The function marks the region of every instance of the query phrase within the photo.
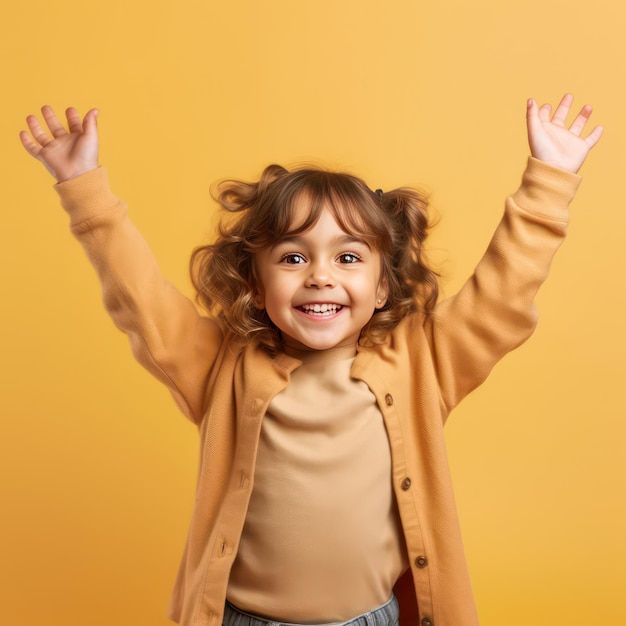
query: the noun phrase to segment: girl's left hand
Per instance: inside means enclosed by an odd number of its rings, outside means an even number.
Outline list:
[[[553,116],[551,104],[545,104],[539,107],[533,98],[528,100],[527,117],[528,138],[532,156],[549,164],[574,173],[578,172],[592,147],[598,142],[603,132],[602,126],[596,126],[584,140],[581,136],[593,109],[590,105],[585,105],[569,127],[565,127],[566,119],[573,101],[572,94],[566,94],[561,100]]]

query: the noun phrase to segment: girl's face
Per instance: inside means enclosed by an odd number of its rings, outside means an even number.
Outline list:
[[[329,210],[324,208],[318,221],[307,231],[288,237],[257,253],[255,259],[257,275],[260,283],[255,303],[258,308],[265,309],[272,322],[281,330],[285,342],[288,346],[320,350],[349,345],[356,346],[362,329],[371,318],[376,308],[381,308],[386,303],[387,289],[381,278],[381,263],[380,254],[363,241],[342,230]]]

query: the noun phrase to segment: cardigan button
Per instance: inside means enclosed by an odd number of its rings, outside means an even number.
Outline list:
[[[421,626],[434,626],[434,622],[431,618],[427,617],[423,617],[421,621]]]
[[[393,398],[391,394],[386,394],[385,399],[386,405],[389,406],[393,405]]]
[[[428,562],[427,558],[424,556],[420,556],[415,559],[415,563],[418,568],[423,568],[427,566]]]
[[[402,482],[401,485],[402,490],[408,490],[411,486],[412,482],[410,477],[405,477]]]

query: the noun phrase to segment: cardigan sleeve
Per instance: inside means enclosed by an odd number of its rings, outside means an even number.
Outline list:
[[[127,206],[110,192],[105,168],[101,167],[76,178],[56,185],[63,206],[70,216],[71,231],[81,243],[101,282],[104,304],[117,327],[127,334],[136,359],[168,387],[183,412],[195,422],[200,421],[204,412],[204,399],[207,380],[223,339],[221,330],[215,321],[200,315],[193,303],[163,278],[156,261],[145,240],[127,216]]]
[[[537,320],[534,298],[539,288],[547,277],[553,257],[565,237],[569,214],[568,207],[580,182],[580,177],[530,157],[519,190],[506,200],[504,216],[497,228],[485,254],[472,275],[457,294],[439,303],[425,322],[425,330],[432,354],[444,405],[449,411],[468,393],[482,383],[498,360],[525,341],[533,333]]]

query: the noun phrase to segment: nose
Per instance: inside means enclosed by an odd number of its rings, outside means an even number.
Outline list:
[[[335,282],[333,278],[331,270],[326,263],[320,262],[311,263],[310,273],[305,282],[307,287],[320,289],[326,287],[334,288]]]

